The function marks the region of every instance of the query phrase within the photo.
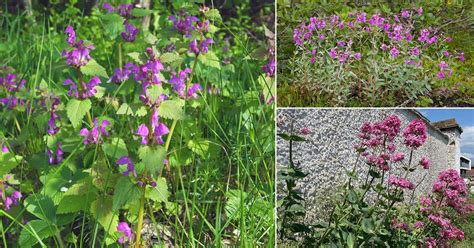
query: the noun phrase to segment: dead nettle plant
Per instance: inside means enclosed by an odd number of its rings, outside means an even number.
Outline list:
[[[312,230],[308,226],[304,224],[304,218],[306,214],[305,205],[305,200],[302,192],[297,187],[297,182],[305,178],[307,174],[303,172],[299,161],[295,160],[294,155],[294,146],[295,142],[310,142],[304,136],[309,134],[310,130],[307,128],[303,128],[297,131],[295,129],[295,120],[283,114],[281,114],[277,123],[279,129],[278,136],[289,143],[288,165],[277,172],[280,174],[278,176],[279,180],[284,181],[285,187],[284,195],[278,204],[278,213],[282,213],[278,215],[278,233],[280,241],[297,241],[295,234],[306,234]]]
[[[361,127],[358,135],[359,141],[355,148],[358,157],[351,170],[347,172],[348,178],[335,202],[328,220],[312,226],[313,233],[305,239],[323,247],[372,247],[376,246],[405,247],[425,246],[429,247],[440,246],[444,247],[454,240],[459,240],[463,238],[463,232],[455,225],[461,216],[472,211],[473,206],[466,204],[467,190],[463,180],[454,169],[440,172],[438,180],[433,186],[432,194],[421,198],[419,205],[412,205],[417,188],[425,179],[426,175],[413,181],[409,179],[413,172],[422,170],[429,170],[431,162],[427,157],[422,156],[420,160],[416,160],[414,155],[427,139],[427,128],[423,120],[417,119],[410,122],[405,129],[401,131],[401,121],[396,115],[392,115],[379,122],[365,123]],[[407,149],[407,153],[400,152],[397,146],[399,138]],[[360,166],[366,167],[367,173],[361,175],[357,173]]]
[[[423,27],[423,8],[417,9],[406,9],[392,16],[383,16],[379,13],[375,13],[371,16],[367,13],[349,13],[344,15],[320,16],[312,17],[302,22],[294,29],[293,38],[296,48],[292,63],[301,76],[299,80],[305,87],[315,91],[319,100],[325,101],[329,104],[345,105],[350,97],[356,97],[367,104],[374,105],[384,97],[388,97],[398,104],[415,101],[419,96],[432,91],[433,85],[448,86],[455,76],[456,69],[459,62],[464,62],[464,53],[460,51],[449,49],[448,44],[452,41],[452,37],[447,37],[436,27]]]

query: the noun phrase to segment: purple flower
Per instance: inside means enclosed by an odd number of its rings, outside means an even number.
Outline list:
[[[430,45],[436,43],[438,41],[438,37],[436,36],[431,37],[428,41],[428,45],[429,43]]]
[[[272,57],[268,60],[268,64],[267,64],[262,67],[263,73],[264,71],[266,75],[267,74],[268,77],[273,77],[275,74],[276,64],[275,59],[276,58]]]
[[[324,41],[325,37],[324,34],[320,34],[319,36],[319,40],[322,41]]]
[[[411,121],[405,129],[404,128],[403,135],[405,139],[404,142],[405,145],[414,149],[416,149],[420,147],[425,142],[427,137],[426,135],[427,129],[425,124],[422,120],[418,119],[414,119],[416,120]]]
[[[392,161],[395,162],[399,162],[403,160],[404,160],[404,153],[397,153],[393,155]]]
[[[329,54],[330,57],[334,59],[335,58],[337,57],[337,53],[335,48],[331,48]]]
[[[410,16],[410,12],[408,10],[404,10],[401,12],[401,16],[404,18],[409,18]]]
[[[57,146],[56,153],[52,152],[54,151],[48,148],[47,151],[47,153],[49,160],[48,160],[50,165],[60,164],[62,162],[63,158],[63,152],[62,148],[61,143],[58,143]]]
[[[191,31],[195,29],[194,24],[194,22],[198,22],[198,18],[194,16],[185,16],[185,15],[184,11],[180,11],[178,16],[170,16],[169,18],[173,23],[174,28],[180,33],[189,37],[191,36]]]
[[[462,62],[464,62],[465,61],[464,52],[460,52],[459,54],[458,52],[458,59]]]
[[[394,46],[390,51],[390,53],[392,57],[392,58],[396,58],[399,54],[399,50]]]
[[[366,14],[364,11],[363,13],[357,14],[357,19],[355,20],[359,23],[365,23],[366,21]]]
[[[9,151],[8,147],[4,144],[3,143],[1,150],[3,153],[9,153]]]
[[[56,112],[59,104],[60,104],[60,99],[56,97],[52,97],[52,102],[50,110],[51,114],[50,113],[50,118],[48,121],[48,131],[47,129],[48,134],[53,135],[59,132],[59,127],[56,126],[56,121],[58,118],[58,116]]]
[[[67,43],[71,46],[74,46],[76,37],[75,31],[72,26],[67,26],[65,30],[66,35],[67,33],[67,37],[66,39]]]
[[[421,16],[423,13],[423,9],[421,6],[417,11],[418,16]]]
[[[445,61],[441,61],[439,65],[440,70],[443,71],[449,67],[449,66]]]
[[[188,89],[187,96],[189,98],[198,98],[198,96],[197,92],[202,90],[202,88],[200,84],[194,83],[196,84],[194,84]]]
[[[127,19],[131,17],[133,8],[133,5],[131,4],[121,4],[118,8],[118,14],[123,17]]]
[[[342,41],[338,41],[337,44],[337,46],[344,47],[346,44],[346,42]]]
[[[127,156],[122,156],[117,160],[117,164],[119,165],[123,165],[125,164],[127,165],[127,169],[123,173],[124,176],[128,176],[131,172],[134,176],[135,177],[137,177],[136,170],[135,172],[135,167],[131,159]]]
[[[405,61],[405,64],[409,65],[413,65],[414,64],[414,60],[410,59],[409,59]]]
[[[110,122],[106,119],[101,122],[100,126],[99,127],[97,119],[94,119],[94,123],[93,127],[90,131],[86,128],[81,129],[80,131],[80,135],[86,138],[83,143],[84,145],[93,144],[97,144],[101,142],[100,138],[103,136],[107,136],[109,135],[107,130],[106,129],[107,126],[110,126]]]
[[[180,71],[178,75],[175,75],[177,74],[173,72],[169,81],[169,83],[173,85],[174,86],[174,90],[177,92],[180,97],[184,97],[184,93],[186,85],[185,86],[185,82],[187,79],[187,75],[191,73],[193,69],[187,68],[181,71]]]
[[[133,72],[138,70],[137,66],[132,63],[127,63],[124,67],[123,69],[117,68],[112,76],[109,80],[109,82],[120,83],[121,83],[129,79]]]
[[[5,208],[6,210],[10,210],[11,206],[13,203],[13,201],[11,197],[6,197],[4,201]]]
[[[169,132],[169,130],[167,126],[163,123],[159,123],[158,126],[155,127],[154,132],[155,140],[158,144],[163,145],[164,143],[162,136],[168,134]]]
[[[145,124],[141,124],[138,128],[136,134],[140,136],[141,136],[142,139],[141,144],[146,145],[148,144],[148,138],[149,132],[148,128]]]
[[[102,7],[105,11],[106,10],[107,13],[111,13],[114,12],[114,8],[107,2],[105,2]]]
[[[122,32],[121,35],[122,39],[127,42],[134,42],[138,33],[138,29],[131,23],[127,21],[124,22],[125,32]]]
[[[417,56],[420,55],[420,49],[417,47],[416,47],[412,49],[412,54],[413,56]]]
[[[442,71],[441,71],[437,74],[437,78],[440,79],[444,79],[445,77],[445,73]]]
[[[76,84],[70,79],[66,79],[64,82],[64,85],[69,85],[70,87],[68,92],[67,93],[68,96],[74,96],[75,98],[79,98],[79,95]]]
[[[132,239],[132,231],[128,224],[125,222],[120,222],[117,227],[117,231],[122,233],[123,234],[118,240],[119,243],[122,244],[126,242],[126,241],[130,242]]]
[[[359,60],[361,59],[361,54],[362,53],[358,52],[353,55],[354,59]]]
[[[418,41],[422,42],[423,43],[428,41],[428,39],[430,32],[426,29],[424,29],[420,31],[420,38],[419,36]]]
[[[209,26],[209,20],[205,20],[204,23],[199,21],[196,23],[196,27],[200,32],[204,33],[208,32]]]
[[[443,54],[445,57],[449,57],[450,54],[449,51],[448,52],[447,50],[443,52]]]
[[[384,43],[382,43],[381,48],[380,46],[381,50],[383,50],[384,51],[388,49],[388,46]]]
[[[72,66],[79,67],[83,66],[87,64],[91,58],[89,54],[90,50],[94,50],[94,46],[90,44],[91,45],[84,45],[82,39],[80,42],[76,43],[74,47],[69,51],[63,49],[62,56],[66,58],[66,62],[67,64]]]

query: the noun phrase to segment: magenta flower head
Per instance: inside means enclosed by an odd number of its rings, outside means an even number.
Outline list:
[[[127,168],[123,173],[124,176],[128,176],[131,172],[134,176],[135,177],[137,177],[136,170],[135,172],[135,167],[131,159],[127,156],[122,156],[117,160],[117,164],[120,165],[122,165],[126,164],[127,166]]]
[[[270,57],[268,64],[264,65],[262,68],[263,72],[269,77],[273,77],[275,74],[276,66],[276,62],[274,57],[272,57],[271,59]]]
[[[301,129],[300,130],[299,132],[304,135],[307,135],[311,133],[311,130],[309,128],[305,127]]]
[[[118,241],[120,244],[124,244],[127,240],[129,243],[132,239],[132,231],[128,224],[125,222],[120,222],[117,227],[117,231],[122,233],[122,235],[123,236],[119,237]]]
[[[422,157],[419,163],[424,169],[429,169],[430,167],[431,162],[430,161],[428,158],[424,157]]]
[[[8,147],[4,144],[3,144],[1,148],[1,151],[4,153],[8,153],[9,151]]]
[[[394,46],[390,51],[390,53],[392,57],[392,58],[396,58],[399,54],[399,49],[398,51],[397,47]]]
[[[184,97],[184,92],[186,87],[185,82],[187,79],[188,74],[192,73],[192,69],[190,68],[184,68],[186,69],[180,71],[177,76],[176,72],[172,72],[171,77],[169,81],[169,83],[173,85],[174,86],[173,89],[177,92],[180,97]]]
[[[110,135],[106,129],[106,127],[110,126],[110,121],[106,120],[106,119],[102,121],[100,125],[98,125],[98,123],[97,119],[94,119],[94,124],[93,128],[89,131],[86,127],[80,130],[80,135],[86,138],[83,143],[84,145],[93,144],[97,144],[101,142],[101,137]]]
[[[194,16],[186,16],[184,12],[185,11],[180,11],[178,16],[170,16],[169,19],[173,22],[173,26],[175,30],[176,30],[180,33],[189,37],[191,36],[191,31],[195,30],[194,23],[198,21],[198,18]]]
[[[76,38],[76,36],[75,31],[72,26],[67,26],[65,30],[66,35],[67,33],[67,37],[66,39],[67,43],[71,46],[74,46]]]
[[[111,13],[114,12],[114,8],[109,4],[111,3],[105,2],[102,7],[105,11],[106,10],[107,13]]]
[[[412,54],[413,56],[417,56],[420,55],[420,49],[417,47],[416,47],[412,49]]]
[[[404,160],[404,153],[397,153],[393,155],[392,161],[395,162],[399,162],[403,160]]]
[[[354,54],[353,55],[354,59],[359,61],[361,58],[361,54],[362,53],[358,52]]]
[[[427,136],[426,134],[427,130],[425,123],[420,119],[417,119],[410,122],[403,132],[403,135],[405,139],[404,142],[405,145],[414,149],[416,149],[423,145],[426,140]]]
[[[127,21],[124,22],[125,32],[122,32],[121,35],[122,39],[127,42],[134,42],[138,33],[138,29],[131,23]]]
[[[198,98],[198,96],[197,92],[202,90],[202,88],[200,84],[196,83],[194,84],[188,89],[187,96],[189,98],[196,98],[194,99]]]
[[[148,128],[145,124],[141,124],[138,128],[136,134],[140,136],[141,136],[142,139],[141,144],[146,145],[148,144],[148,138],[149,132]]]
[[[155,127],[154,132],[155,140],[158,144],[163,145],[164,143],[162,136],[163,136],[169,133],[169,130],[167,126],[163,123],[159,123],[158,126]]]
[[[127,19],[129,19],[130,18],[132,14],[133,6],[132,4],[121,4],[118,8],[118,14],[123,17]]]
[[[54,165],[59,164],[62,162],[63,158],[63,152],[62,148],[61,143],[58,143],[57,147],[56,152],[52,152],[54,151],[50,149],[47,149],[47,154],[49,159],[48,161],[50,165]]]
[[[408,189],[413,190],[415,187],[413,183],[408,180],[404,178],[391,175],[388,179],[388,184],[400,188],[404,189]]]

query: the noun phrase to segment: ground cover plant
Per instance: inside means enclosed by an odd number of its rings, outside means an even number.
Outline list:
[[[273,84],[274,68],[272,23],[264,23],[259,16],[272,15],[273,5],[264,6],[253,18],[261,21],[257,27],[248,15],[249,3],[242,0],[235,10],[237,17],[221,16],[218,8],[187,1],[156,1],[146,8],[125,2],[101,2],[84,9],[85,2],[70,1],[65,5],[52,3],[48,6],[30,6],[26,11],[2,6],[0,44],[0,197],[0,247],[143,247],[274,246],[274,129]]]
[[[474,206],[468,202],[468,190],[463,179],[455,169],[448,169],[439,173],[431,191],[420,195],[415,192],[425,179],[426,175],[420,178],[410,179],[409,175],[418,170],[429,170],[431,162],[428,157],[422,157],[418,162],[414,160],[414,155],[427,139],[427,128],[423,120],[415,119],[402,129],[400,119],[394,114],[380,121],[372,123],[367,122],[362,125],[358,134],[359,142],[354,148],[359,157],[347,172],[348,179],[334,198],[332,206],[328,211],[327,218],[319,223],[308,223],[304,221],[304,210],[299,202],[293,201],[293,207],[284,207],[278,217],[293,218],[287,222],[279,222],[278,230],[291,229],[293,234],[279,232],[279,238],[283,244],[297,244],[312,247],[450,247],[457,244],[465,238],[464,228],[470,232],[470,227],[466,224],[466,217],[471,216]],[[292,123],[286,121],[279,126],[281,138],[291,143],[295,141],[305,142],[304,133],[311,132],[302,130],[300,136],[293,134]],[[398,140],[410,150],[407,154],[399,152],[396,145]],[[289,197],[290,192],[284,192],[283,203],[288,204],[287,200],[295,196]],[[365,167],[366,174],[357,173],[360,167]],[[298,228],[293,228],[285,223],[293,224],[298,222]]]
[[[472,56],[472,44],[473,34],[472,3],[462,2],[431,1],[424,3],[395,5],[384,1],[364,1],[345,4],[330,4],[323,1],[279,1],[278,10],[279,39],[278,43],[280,106],[472,106],[474,102],[474,84]]]

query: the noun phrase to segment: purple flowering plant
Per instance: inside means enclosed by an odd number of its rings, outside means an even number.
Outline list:
[[[237,231],[239,214],[231,213],[241,189],[235,185],[220,191],[223,173],[232,181],[235,173],[224,173],[222,162],[237,149],[262,154],[255,142],[271,148],[272,139],[262,141],[259,136],[272,137],[273,94],[269,89],[275,75],[274,47],[265,50],[263,57],[240,63],[247,53],[223,24],[224,20],[216,9],[173,3],[174,11],[155,6],[147,9],[137,4],[122,4],[106,3],[81,16],[75,2],[70,0],[63,15],[52,13],[44,44],[48,52],[33,45],[31,58],[24,59],[33,70],[20,72],[8,67],[0,67],[0,165],[0,214],[7,237],[6,246],[32,247],[40,245],[57,247],[102,245],[128,247],[145,247],[158,240],[171,240],[176,246],[185,246],[191,243],[211,245],[215,241],[203,239],[180,238],[192,225],[181,213],[192,202],[203,210],[200,222],[214,223],[210,211],[219,200],[219,209]],[[263,226],[247,231],[259,234],[253,239],[262,244],[273,239],[268,231],[272,226],[272,202],[263,189],[258,189],[258,197],[248,192],[247,199],[254,198],[260,208],[242,216],[262,219]],[[249,109],[246,124],[261,126],[254,140],[247,142],[248,134],[255,131],[249,126],[244,126],[234,114]],[[165,239],[150,229],[150,224],[167,228]],[[207,193],[190,186],[203,179],[202,188],[220,187]],[[273,152],[265,156],[265,164],[272,163]],[[233,144],[236,137],[242,137],[243,146]],[[187,197],[201,193],[202,199]],[[202,233],[213,233],[207,226]],[[37,70],[29,61],[40,64]],[[8,60],[20,55],[11,53]],[[258,44],[266,48],[266,40]],[[184,203],[181,197],[192,200]],[[184,228],[177,222],[186,223]]]
[[[452,44],[458,37],[451,37],[443,27],[425,23],[431,13],[427,13],[422,7],[407,7],[398,12],[383,11],[374,8],[358,9],[345,9],[340,13],[322,13],[309,17],[303,17],[293,28],[291,33],[293,46],[291,49],[282,49],[283,67],[294,77],[281,76],[303,92],[309,94],[318,105],[331,106],[347,106],[356,101],[358,106],[383,106],[444,104],[435,102],[437,89],[443,87],[453,88],[456,83],[466,81],[464,68],[470,66],[465,63],[464,52]],[[292,50],[293,54],[285,54]],[[469,104],[468,100],[463,104]]]

